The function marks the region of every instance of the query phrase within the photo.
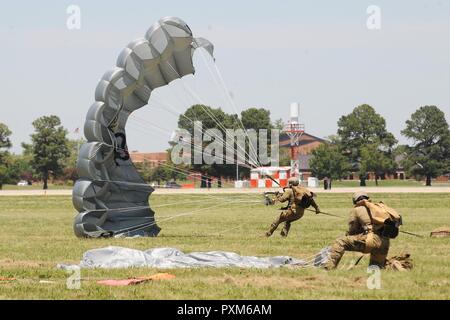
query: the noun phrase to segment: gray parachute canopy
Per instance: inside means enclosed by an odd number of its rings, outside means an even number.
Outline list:
[[[87,141],[80,149],[77,165],[77,170],[80,178],[73,187],[73,205],[79,213],[76,217],[74,223],[75,234],[80,237],[101,237],[119,235],[136,236],[157,236],[160,230],[154,219],[154,212],[150,209],[148,200],[150,195],[154,190],[143,181],[133,164],[128,153],[125,128],[128,118],[132,112],[146,105],[150,98],[152,91],[184,76],[195,73],[192,60],[195,49],[202,47],[213,56],[213,45],[205,39],[193,37],[192,32],[186,23],[176,17],[168,17],[161,20],[150,28],[144,38],[133,41],[121,53],[117,61],[117,66],[104,74],[95,91],[95,102],[88,112],[84,130]]]

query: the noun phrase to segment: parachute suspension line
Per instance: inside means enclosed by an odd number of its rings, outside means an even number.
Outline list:
[[[150,122],[145,119],[135,116],[134,115],[135,119],[131,120],[134,120],[136,125],[140,126],[138,127],[132,126],[133,129],[138,129],[147,130],[149,129],[143,125],[145,124],[149,124],[147,125],[153,126],[160,130],[161,132],[165,132],[171,134],[169,130],[162,128]],[[223,139],[219,137],[214,137],[220,142],[221,142],[227,152],[231,150],[234,151],[234,148],[229,147],[228,148],[226,143]],[[230,160],[234,161],[235,160],[227,156],[225,159],[223,156],[221,156],[216,155],[214,156],[225,162],[229,160]],[[191,140],[190,145],[194,147],[194,149],[197,147],[196,151],[203,151],[200,146],[197,146],[196,146]],[[253,167],[248,166],[244,164],[238,164],[239,166],[248,168],[252,169]],[[202,134],[203,133],[207,132],[204,130],[202,130]],[[189,119],[192,123],[193,121],[187,117],[185,118]],[[150,134],[150,132],[145,132],[146,134]],[[120,148],[115,148],[118,149]]]
[[[215,76],[213,71],[210,66],[202,50],[200,50],[200,53],[205,64],[208,70],[211,77],[217,86],[221,91],[222,96],[223,95],[225,103],[230,105],[232,108],[232,110],[230,110],[236,114],[238,114],[239,113],[236,106],[235,107],[234,103],[229,103],[229,101],[232,101],[230,95],[229,97],[229,92],[227,88],[224,85],[224,81],[223,84],[218,81]],[[240,118],[238,117],[239,121],[238,124],[242,130],[246,133],[248,140],[249,138],[247,132]]]
[[[210,67],[208,62],[202,50],[200,50],[200,53],[210,74],[214,81],[218,86],[220,88],[223,90],[223,94],[225,98],[225,102],[226,101],[228,100],[232,108],[237,115],[238,111],[233,99],[230,95],[229,91],[223,78],[218,68],[216,63],[214,63],[214,66],[220,82],[217,81],[211,68]],[[253,147],[253,144],[249,143],[249,149],[251,148],[260,166],[262,166],[262,164],[258,160],[259,156],[256,151]],[[248,140],[250,141],[250,139],[246,130],[240,117],[238,117],[239,123],[239,124],[246,135]]]
[[[132,116],[134,117],[130,117],[130,121],[131,119],[134,123],[135,124],[142,126],[149,124],[153,127],[165,133],[171,133],[171,131],[165,128],[159,126],[147,120],[143,120],[143,119],[136,116]],[[145,126],[144,128],[146,128]]]
[[[166,167],[171,171],[184,175],[189,176],[187,175],[195,174],[196,172],[180,168],[170,165],[166,163],[164,163],[160,165]],[[138,186],[143,186],[147,187],[150,186],[146,183],[135,183],[126,181],[114,180],[108,180],[102,179],[104,180],[97,180],[95,181],[104,182],[108,182],[112,183],[129,185]],[[240,164],[240,166],[245,167],[250,169],[252,168],[245,164]],[[105,143],[104,145],[111,147],[114,147],[110,145]],[[124,151],[124,149],[118,148],[116,149]],[[96,152],[98,152],[100,148],[99,149],[98,147]],[[95,155],[91,157],[91,158],[95,157]]]
[[[136,122],[132,124],[131,128],[146,134],[152,135],[154,134],[153,130],[150,134],[150,131],[148,127],[144,126],[144,124],[137,121]],[[160,128],[149,122],[147,123],[151,126],[154,126],[161,131],[161,132],[157,132],[160,136],[166,137],[166,135],[162,133],[163,132],[167,133],[171,132],[166,129]],[[228,157],[224,158],[224,156],[218,155],[214,156],[216,157],[224,162],[225,162],[229,160],[233,160],[234,162],[234,159]],[[127,151],[126,149],[120,148],[116,146],[105,143],[102,144],[121,151]],[[195,145],[192,141],[188,143],[195,148],[193,149],[199,151],[203,151],[200,146]],[[93,156],[89,159],[91,160],[95,157],[100,150],[101,148],[101,144],[95,151]],[[240,164],[239,166],[248,168],[252,169],[253,168],[245,164]],[[222,139],[222,141],[225,145],[226,150],[232,150],[229,148],[227,148],[225,143]],[[139,120],[142,122],[147,122],[146,120],[142,119]]]
[[[202,109],[205,111],[216,124],[220,128],[225,131],[226,131],[226,129],[214,115],[215,114],[210,113],[210,111],[206,109],[203,105],[206,105],[202,98],[199,97],[183,80],[181,76],[175,68],[168,61],[166,62],[169,66],[178,76],[181,81],[183,87],[194,99],[198,101],[202,104]]]
[[[160,130],[161,132],[158,132],[160,135],[166,137],[166,135],[161,133],[164,132],[168,133],[169,131],[158,126],[148,121],[143,119],[138,119],[142,121],[139,124],[139,121],[135,121],[135,125],[131,126],[135,129],[146,134],[151,134],[146,130],[150,130],[141,123],[144,122],[148,122],[152,126]],[[146,183],[135,183],[126,181],[110,180],[96,180],[102,182],[107,182],[112,183],[129,185],[136,186],[142,186],[146,187],[150,186]],[[173,172],[182,173],[180,174],[189,175],[194,172],[166,164],[161,164],[166,167]],[[100,144],[95,150],[93,154],[89,159],[91,160],[95,158],[103,145],[113,148],[117,150],[128,151],[117,146],[111,145],[105,143]],[[239,166],[247,168],[252,169],[252,167],[244,163],[238,163]],[[231,160],[230,158],[224,159],[222,156],[221,160]],[[196,146],[191,142],[190,144],[195,147],[200,148]],[[152,136],[154,133],[152,130]],[[224,143],[223,139],[221,143]],[[230,148],[225,150],[231,150]],[[132,210],[137,207],[133,207]],[[213,120],[218,121],[214,118]],[[193,119],[188,119],[191,121]],[[216,157],[220,158],[219,156]],[[207,110],[204,111],[207,112]],[[214,117],[214,115],[211,116]]]
[[[170,171],[182,174],[187,176],[197,172],[195,172],[191,171],[173,166],[165,163],[164,163],[160,165],[163,166],[167,167]],[[134,183],[126,181],[110,180],[97,180],[95,181],[104,182],[109,182],[113,183],[129,185],[140,186],[144,186],[148,187],[149,185],[146,183]],[[113,147],[114,146],[105,143],[104,145],[111,147]],[[115,148],[119,150],[125,151],[126,150],[119,148]],[[100,148],[97,148],[96,152],[97,154]],[[245,164],[241,164],[241,166],[245,167],[246,165]],[[95,157],[96,153],[95,155],[91,157],[91,158]],[[247,166],[247,167],[251,169],[252,168]]]
[[[173,133],[165,129],[160,127],[152,123],[145,119],[138,117],[133,114],[130,115],[134,118],[130,118],[136,122],[138,122],[139,119],[141,122],[145,122],[150,125],[158,129],[163,132],[168,132],[169,134]],[[218,122],[217,118],[206,109],[202,106],[203,110],[217,123],[219,127],[221,127],[223,131],[225,128]],[[228,147],[226,143],[223,139],[219,137],[214,137],[223,144],[226,150],[235,150]],[[160,101],[154,101],[159,104],[160,104],[165,108],[160,108],[167,111],[166,107],[167,108],[173,110],[171,106]],[[249,164],[256,168],[254,164],[255,161],[251,158],[249,153],[241,147],[240,149],[245,153],[253,163],[250,163]],[[194,120],[186,116],[180,111],[178,110],[182,116],[189,120],[190,122],[194,124]],[[149,129],[140,125],[139,129],[147,130]],[[207,130],[202,129],[203,135]],[[227,158],[227,160],[233,160],[235,159]],[[238,164],[239,166],[246,167],[246,166]],[[137,127],[133,126],[134,129],[137,129]],[[177,116],[179,114],[173,114]],[[170,67],[173,68],[169,63]],[[243,130],[246,134],[245,130]]]
[[[199,101],[201,103],[200,105],[203,111],[208,114],[209,117],[215,122],[217,126],[223,130],[226,133],[226,129],[214,115],[214,114],[204,107],[206,104],[196,93],[192,91],[189,87],[183,80],[176,69],[167,61],[168,62],[166,62],[169,66],[179,77],[183,86],[188,93],[192,96],[193,96],[195,100]],[[255,167],[258,165],[262,166],[261,165],[256,157],[256,161],[252,158],[250,154],[246,152],[245,148],[243,149],[238,143],[237,145],[244,153],[249,158],[249,164],[254,166]],[[244,129],[244,133],[248,136],[248,135]],[[251,145],[251,143],[248,144]],[[251,160],[252,163],[250,163]]]
[[[217,137],[214,138],[216,139],[223,144],[226,150],[232,150],[234,151],[234,148],[232,149],[229,147],[227,147],[227,145],[223,138]],[[179,111],[175,113],[170,113],[174,115],[174,116],[178,116],[179,115],[178,112],[180,112],[180,115],[184,117],[193,124],[195,123],[195,121],[181,113],[181,111]],[[171,109],[168,105],[160,103],[163,107],[167,107],[170,109]],[[205,134],[207,129],[202,129],[202,133]],[[168,110],[164,108],[159,108],[166,111],[168,111]],[[209,117],[209,114],[208,115]]]
[[[215,137],[215,139],[223,144],[225,148],[225,151],[234,151],[236,150],[232,147],[227,146],[227,144],[223,139],[219,137]],[[248,165],[244,163],[238,163],[237,165],[241,167],[252,169],[256,167],[255,166],[251,166],[250,162]],[[222,160],[232,160],[234,163],[235,159],[233,158],[228,157],[230,156],[225,156],[225,158],[222,156],[218,156],[216,155],[214,156]],[[197,146],[192,142],[190,143],[194,148],[197,147],[197,149],[195,150],[204,151],[200,149],[202,148],[198,146]],[[194,123],[194,121],[190,119],[190,118],[183,115],[184,117],[193,123]],[[206,130],[204,129],[202,129],[202,133],[205,134]],[[173,114],[176,116],[178,116],[178,114]],[[164,109],[162,108],[162,110],[166,110]]]
[[[187,176],[197,172],[195,172],[173,166],[168,164],[161,164],[161,166],[167,167],[170,171],[178,173],[184,175],[186,175]],[[95,181],[104,182],[108,182],[112,183],[128,185],[139,186],[143,186],[147,187],[150,186],[146,183],[135,183],[126,181],[114,180],[108,180],[102,179],[104,180],[97,180]]]
[[[218,198],[210,198],[202,200],[198,200],[181,202],[176,202],[162,205],[154,206],[139,206],[124,208],[118,208],[106,209],[109,211],[118,211],[125,212],[132,211],[140,209],[144,209],[161,208],[168,207],[176,205],[181,205],[199,203],[203,203],[208,205],[217,201],[217,200],[226,201],[230,199],[228,198],[216,197]],[[245,204],[252,205],[256,202],[250,202],[245,199],[236,199],[232,202],[238,204]],[[156,218],[148,217],[144,217],[141,219],[154,219]],[[99,210],[97,211],[101,211],[103,210]],[[174,216],[169,216],[172,217]]]
[[[234,159],[229,157],[230,156],[216,155],[214,157],[218,158],[218,159],[223,161],[225,163],[230,160],[233,161],[234,161]],[[203,151],[202,147],[195,144],[194,142],[190,141],[188,144],[194,148],[194,150],[199,151]],[[219,137],[217,137],[217,140],[223,144],[225,149],[227,151],[233,150],[234,151],[235,150],[230,148],[232,147],[227,147],[225,141]],[[254,167],[251,167],[245,164],[240,165],[240,166],[252,169]],[[146,130],[147,129],[148,131],[148,128],[143,127],[143,125],[142,124],[142,129]],[[145,121],[147,120],[140,119],[140,121]],[[168,132],[170,131],[162,129],[160,129]],[[149,132],[145,132],[148,134],[149,134]],[[149,124],[151,125],[150,121]]]
[[[151,223],[148,223],[139,228],[134,228],[125,232],[122,232],[122,234],[131,231],[136,231],[150,227],[157,224],[158,223],[164,222],[178,218],[182,217],[195,215],[199,213],[201,213],[207,210],[209,210],[213,208],[217,208],[223,206],[225,206],[236,203],[240,203],[240,201],[231,201],[225,202],[225,201],[217,205],[211,206],[210,206],[192,211],[186,212],[173,216],[168,217],[166,218],[160,219]]]
[[[214,202],[218,200],[229,200],[229,198],[220,197],[216,197],[211,195],[209,195],[207,199],[198,200],[181,202],[175,202],[167,204],[155,206],[149,207],[151,206],[136,206],[132,207],[114,208],[106,208],[102,209],[92,210],[92,212],[99,211],[99,212],[104,210],[113,211],[118,211],[125,212],[137,210],[142,209],[147,209],[167,207],[175,205],[186,204],[200,203],[204,203],[208,204],[212,202]],[[236,203],[255,203],[253,202],[249,202],[245,199],[239,198],[235,199],[234,199]],[[144,217],[141,219],[155,219],[152,217]]]
[[[181,202],[176,202],[160,205],[156,206],[152,206],[152,208],[158,208],[169,207],[174,205],[178,205],[182,204],[183,205],[187,204],[202,203],[209,203],[213,202],[217,200],[229,200],[229,198],[217,197],[213,197],[215,198],[210,198],[206,199],[189,201]],[[247,199],[236,199],[238,200],[246,203],[248,202]]]
[[[172,106],[161,101],[154,97],[154,94],[153,96],[155,104],[156,102],[156,107],[161,109],[172,114],[176,117],[181,116],[185,118],[192,123],[196,122],[195,121],[188,117],[181,111],[178,109]],[[176,109],[178,110],[174,110],[174,109]],[[159,103],[159,107],[158,105]]]
[[[175,219],[180,217],[189,216],[197,214],[206,210],[211,210],[209,209],[227,205],[234,202],[224,202],[217,205],[204,208],[179,214],[174,216],[168,217],[163,219],[159,219],[157,223],[156,221],[147,223],[141,227],[137,228],[130,228],[126,230],[125,231],[121,230],[118,231],[119,235],[122,234],[133,231],[133,232],[147,228],[155,225],[159,223]]]

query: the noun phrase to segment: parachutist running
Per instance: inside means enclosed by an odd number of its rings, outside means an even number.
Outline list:
[[[266,195],[266,205],[272,205],[277,202],[288,202],[288,205],[282,209],[283,211],[280,215],[271,225],[265,236],[270,237],[280,224],[284,222],[284,226],[281,232],[281,237],[287,237],[291,226],[291,223],[298,220],[303,217],[305,209],[309,208],[311,205],[316,209],[316,214],[320,213],[320,209],[314,199],[314,193],[308,189],[299,185],[299,180],[295,178],[289,178],[289,187],[284,189],[282,194],[278,193],[275,193],[275,197],[271,199]]]

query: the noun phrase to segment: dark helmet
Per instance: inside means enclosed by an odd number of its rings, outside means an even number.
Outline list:
[[[357,204],[360,201],[364,199],[368,200],[370,198],[366,192],[362,191],[357,191],[359,192],[354,193],[352,197],[353,204]]]
[[[288,180],[289,186],[298,186],[299,184],[299,179],[294,177],[292,177]]]

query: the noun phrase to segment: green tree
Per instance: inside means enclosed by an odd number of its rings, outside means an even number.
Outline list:
[[[284,121],[280,118],[281,119],[278,119],[274,122],[273,127],[275,129],[277,129],[281,131],[284,129],[285,125]]]
[[[144,162],[142,163],[134,163],[134,165],[139,173],[139,174],[144,181],[148,183],[149,182],[151,181],[152,168],[150,166],[148,162],[144,160]]]
[[[403,163],[408,172],[413,175],[422,177],[426,177],[426,185],[431,186],[432,178],[439,176],[441,174],[449,172],[450,160],[450,133],[449,126],[445,118],[445,113],[435,106],[423,106],[411,115],[410,119],[406,121],[406,128],[402,131],[402,135],[411,140],[414,145],[405,147],[406,157]]]
[[[269,145],[272,143],[271,138],[271,133],[272,129],[279,129],[274,127],[271,121],[270,115],[270,111],[266,109],[262,108],[250,108],[241,112],[241,116],[242,124],[246,130],[255,130],[257,134],[261,130],[267,130],[267,141]],[[261,162],[261,159],[259,159],[260,151],[260,147],[259,145],[254,148],[247,148],[248,155],[251,155],[254,160],[259,160],[256,162]],[[277,125],[280,126],[281,124],[278,119]],[[280,141],[276,141],[277,144]]]
[[[150,173],[148,176],[149,181],[156,181],[159,186],[162,185],[163,180],[165,182],[171,181],[170,180],[170,172],[169,168],[162,166],[158,166],[151,170],[150,169]]]
[[[8,168],[10,159],[10,155],[8,150],[13,146],[10,140],[10,137],[12,133],[8,127],[4,124],[0,122],[0,189],[2,189],[3,185],[8,179]]]
[[[194,137],[194,121],[201,121],[203,131],[210,129],[217,129],[222,133],[223,139],[225,142],[226,129],[235,129],[240,128],[240,125],[238,116],[234,114],[228,114],[219,108],[213,108],[203,105],[194,105],[187,110],[183,115],[180,115],[178,123],[179,128],[187,130]],[[202,164],[194,164],[193,158],[194,156],[194,152],[192,152],[191,166],[183,169],[193,170],[209,176],[217,176],[220,180],[222,176],[226,177],[230,177],[234,176],[235,170],[233,166],[225,164],[226,160],[225,155],[223,160],[224,164],[214,164],[210,165]],[[203,147],[208,144],[206,142]],[[224,153],[226,149],[224,145]]]
[[[361,155],[360,172],[373,172],[375,176],[375,182],[378,187],[378,179],[386,174],[394,172],[396,165],[392,151],[393,150],[387,151],[382,150],[379,145],[375,144],[369,144],[362,147],[361,151]]]
[[[270,131],[273,127],[270,117],[270,111],[260,108],[252,108],[242,111],[240,119],[237,114],[228,114],[219,108],[213,108],[203,105],[194,105],[187,110],[184,114],[180,116],[178,123],[179,128],[187,130],[193,137],[194,131],[194,121],[202,121],[202,130],[217,129],[222,133],[223,140],[225,141],[227,128],[233,130],[240,129],[254,129],[257,134],[260,129],[264,129],[268,130],[268,144],[271,143]],[[224,154],[223,164],[214,164],[210,165],[202,164],[193,164],[188,168],[208,176],[216,176],[219,180],[219,185],[221,177],[233,178],[236,174],[236,165],[230,165],[225,163],[226,159]],[[248,143],[245,152],[255,160],[255,153],[259,154],[259,147],[250,151]],[[240,165],[240,176],[249,176],[249,167]],[[191,154],[192,159],[191,163],[193,163],[194,151]],[[206,142],[203,146],[204,147],[210,143]],[[224,152],[226,152],[226,146],[224,145]],[[217,142],[222,143],[222,141]]]
[[[10,159],[10,163],[8,171],[8,182],[13,184],[20,180],[25,180],[30,183],[33,179],[33,170],[31,166],[31,159],[33,158],[28,155],[11,155]]]
[[[220,108],[213,108],[209,106],[196,104],[187,109],[185,113],[179,117],[178,126],[179,128],[184,129],[188,131],[193,135],[194,131],[194,121],[198,121],[202,122],[202,126],[203,130],[215,128],[219,129],[224,135],[225,131],[224,132],[223,128],[228,129],[232,129],[236,128],[238,124],[237,122],[238,120],[237,115],[230,115],[226,113]]]
[[[151,170],[149,175],[148,177],[149,181],[157,181],[158,185],[162,185],[161,184],[162,181],[166,182],[175,181],[186,178],[186,174],[175,169],[167,165],[160,165]]]
[[[257,131],[260,129],[265,129],[269,130],[273,128],[270,117],[270,111],[263,108],[250,108],[241,112],[241,120],[243,125],[245,129],[253,129]]]
[[[48,180],[51,173],[54,177],[62,172],[65,162],[70,155],[70,151],[68,147],[67,130],[62,127],[60,119],[56,116],[52,115],[53,116],[44,116],[34,121],[33,124],[35,131],[31,136],[32,143],[31,146],[33,157],[31,164],[34,169],[40,176],[44,183],[44,189],[48,189]]]
[[[169,151],[168,152],[167,162],[165,164],[161,164],[161,166],[165,168],[171,172],[168,175],[169,180],[165,180],[168,181],[170,180],[175,181],[183,179],[186,179],[187,175],[187,171],[188,173],[190,168],[184,165],[175,165],[172,161]]]
[[[331,143],[323,143],[319,147],[312,151],[312,157],[309,162],[312,173],[320,179],[327,177],[331,180],[341,179],[348,175],[350,171],[351,167],[349,163],[347,158],[342,154],[341,150],[338,145]]]
[[[386,128],[386,120],[374,110],[374,108],[366,104],[357,107],[348,115],[341,117],[338,122],[338,134],[342,150],[347,156],[353,167],[352,170],[359,171],[361,186],[366,186],[365,182],[367,174],[367,169],[361,165],[362,160],[362,152],[364,148],[369,145],[376,145],[378,150],[387,154],[392,154],[392,150],[397,141],[392,133],[388,132]]]

